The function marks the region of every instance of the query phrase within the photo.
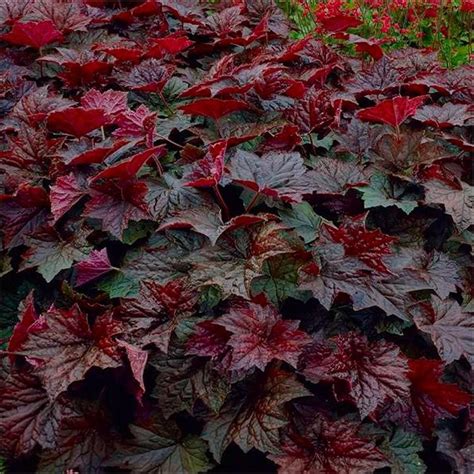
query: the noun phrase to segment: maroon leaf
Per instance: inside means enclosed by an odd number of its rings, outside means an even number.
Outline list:
[[[303,160],[299,153],[295,152],[289,153],[269,152],[260,157],[255,154],[241,150],[237,150],[231,161],[229,168],[229,172],[230,176],[234,182],[249,188],[255,192],[260,193],[273,198],[278,198],[290,202],[301,202],[303,194],[310,194],[313,189],[311,180],[304,165]]]
[[[49,449],[44,450],[37,469],[46,472],[65,472],[69,469],[79,472],[85,470],[90,473],[97,474],[101,471],[101,466],[106,457],[111,454],[110,440],[113,439],[113,432],[109,429],[110,420],[106,415],[103,408],[96,403],[91,403],[84,400],[78,400],[74,403],[69,403],[66,412],[61,416],[56,433],[56,444]]]
[[[358,435],[358,424],[342,420],[330,421],[323,418],[318,418],[313,425],[308,427],[303,435],[295,434],[289,436],[289,440],[283,445],[283,454],[272,456],[272,460],[279,465],[279,473],[298,474],[304,472],[338,473],[347,472],[362,474],[373,471],[387,465],[388,461],[374,444]]]
[[[0,387],[2,394],[0,402],[0,428],[1,432],[0,443],[0,452],[13,457],[20,457],[31,452],[38,444],[45,448],[54,445],[57,427],[60,415],[60,403],[51,404],[47,393],[32,370],[26,369],[21,370],[13,368],[8,369],[5,363],[0,369]]]
[[[101,220],[103,228],[117,238],[121,239],[124,230],[128,227],[129,221],[137,221],[150,218],[146,199],[147,191],[147,187],[145,183],[140,181],[126,181],[114,182],[110,181],[100,185],[95,185],[90,194],[91,200],[87,203],[84,213],[85,216]]]
[[[125,300],[122,306],[123,313],[122,318],[128,328],[128,333],[138,338],[139,343],[142,347],[148,344],[153,344],[167,355],[171,336],[179,323],[181,317],[189,316],[193,311],[197,302],[197,295],[186,280],[178,278],[162,285],[154,281],[146,281],[142,282],[138,299]]]
[[[271,305],[263,306],[252,303],[242,302],[234,304],[230,311],[216,320],[215,324],[223,327],[232,334],[227,343],[232,349],[230,368],[234,370],[247,369],[256,367],[262,370],[273,360],[282,360],[295,367],[304,346],[310,342],[309,336],[302,331],[298,330],[299,322],[282,320],[280,315]]]
[[[0,219],[4,225],[4,243],[7,248],[12,248],[17,246],[23,244],[27,235],[35,231],[45,223],[49,214],[49,199],[47,193],[42,187],[36,186],[24,185],[19,188],[16,194],[0,202]]]
[[[48,113],[61,110],[73,106],[74,102],[70,100],[51,93],[48,91],[48,86],[44,86],[33,91],[22,97],[20,101],[17,103],[12,112],[14,118],[29,125],[34,126],[46,119]]]
[[[201,99],[180,107],[181,110],[186,114],[202,116],[217,120],[231,113],[249,109],[249,105],[244,102],[236,100],[212,99]]]
[[[54,222],[58,221],[65,214],[87,194],[84,188],[78,181],[74,174],[70,173],[71,174],[59,177],[54,185],[50,188],[51,211],[54,218]]]
[[[433,105],[428,105],[418,109],[414,117],[417,120],[427,125],[443,129],[458,126],[462,127],[466,122],[474,118],[474,110],[472,106],[461,104],[455,104],[449,102],[441,106]]]
[[[425,193],[425,202],[431,204],[441,204],[445,207],[446,211],[452,218],[460,232],[466,230],[472,223],[472,209],[473,205],[472,198],[472,187],[464,183],[461,184],[461,189],[452,187],[436,179],[424,183]]]
[[[430,302],[426,302],[420,303],[413,307],[411,311],[415,322],[418,328],[422,331],[429,334],[438,351],[439,355],[446,363],[450,363],[464,355],[473,366],[474,362],[474,339],[472,334],[474,327],[474,319],[471,313],[464,312],[458,303],[451,299],[442,300],[432,294]]]
[[[113,117],[127,110],[127,94],[124,92],[109,90],[102,92],[92,89],[81,97],[81,106],[85,109],[100,109],[104,111],[106,115]]]
[[[99,250],[95,250],[84,260],[75,265],[76,273],[76,285],[81,286],[104,275],[113,269],[108,257],[107,250],[106,248]]]
[[[329,96],[328,92],[324,90],[318,90],[314,87],[305,93],[305,97],[297,102],[296,106],[285,112],[285,117],[292,123],[298,126],[300,133],[309,133],[315,131],[326,131],[335,120],[335,112]]]
[[[129,110],[126,111],[121,114],[116,121],[118,128],[114,133],[114,136],[121,137],[139,137],[145,139],[147,146],[152,146],[155,132],[155,123],[157,114],[150,111],[145,105],[140,105],[135,111]]]
[[[214,417],[206,424],[202,437],[209,442],[210,449],[215,458],[219,463],[227,446],[233,441],[246,453],[254,447],[262,452],[279,453],[279,430],[289,422],[284,405],[291,400],[308,395],[307,390],[297,381],[293,375],[283,370],[273,368],[268,370],[256,384],[246,392],[252,395],[245,400],[234,402],[230,401],[223,407],[218,416]]]
[[[69,134],[79,138],[98,128],[99,128],[107,123],[107,119],[102,109],[86,109],[82,107],[78,107],[76,108],[70,108],[55,112],[49,113],[47,123],[50,130],[57,132],[61,132]]]
[[[39,49],[48,44],[63,41],[63,36],[60,31],[58,31],[54,23],[49,20],[44,21],[32,22],[16,22],[10,32],[1,35],[1,39],[15,45],[28,46]]]
[[[425,102],[426,98],[424,95],[416,98],[397,97],[383,101],[376,105],[376,106],[365,109],[357,113],[357,117],[362,120],[377,123],[384,123],[397,128],[408,118],[414,115],[419,107]]]
[[[301,360],[302,371],[306,378],[315,383],[322,381],[342,381],[346,383],[352,400],[356,403],[362,418],[370,415],[388,399],[397,400],[405,398],[409,394],[408,367],[407,362],[396,345],[382,341],[369,343],[366,337],[352,332],[344,335],[338,336],[325,343],[317,342],[306,350]]]
[[[196,330],[187,342],[187,353],[203,357],[210,357],[213,359],[217,359],[230,349],[228,347],[228,342],[232,334],[223,327],[216,324],[213,320],[201,322],[196,325]]]
[[[86,28],[93,19],[81,13],[80,5],[73,3],[59,3],[52,0],[40,0],[35,3],[30,16],[43,20],[49,20],[53,22],[57,29],[63,32],[80,31],[86,31]]]
[[[132,374],[139,388],[139,398],[141,401],[141,398],[145,392],[144,373],[148,358],[148,351],[140,349],[124,341],[118,340],[118,345],[125,350]]]
[[[68,310],[61,310],[53,307],[39,318],[32,329],[30,328],[27,340],[23,344],[21,353],[34,362],[35,372],[42,380],[50,398],[54,400],[74,382],[82,380],[90,369],[94,367],[104,368],[119,367],[121,363],[114,336],[120,332],[120,327],[117,322],[112,319],[111,312],[100,316],[91,327],[86,316],[79,308],[75,306]]]
[[[208,237],[213,245],[226,233],[236,229],[250,226],[254,224],[265,222],[276,218],[272,215],[260,215],[242,214],[231,219],[225,223],[223,222],[220,209],[216,207],[203,207],[201,208],[194,208],[177,213],[164,220],[158,230],[171,229],[184,229],[189,228]]]
[[[333,242],[343,244],[345,255],[358,258],[368,266],[381,273],[389,273],[389,270],[382,260],[385,255],[389,255],[393,252],[391,246],[397,239],[384,234],[378,230],[367,230],[364,223],[359,219],[338,228],[324,226],[326,230]]]
[[[171,77],[174,71],[174,66],[164,65],[159,61],[155,59],[148,59],[133,68],[130,72],[119,78],[120,85],[127,88],[144,92],[161,92],[161,91]]]

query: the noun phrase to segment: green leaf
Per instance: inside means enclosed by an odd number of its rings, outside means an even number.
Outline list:
[[[316,239],[322,219],[319,215],[317,215],[310,204],[306,202],[303,202],[292,206],[292,208],[279,211],[279,214],[284,224],[285,224],[289,227],[294,228],[297,234],[303,239],[305,243],[310,243]]]
[[[89,245],[86,240],[86,235],[79,233],[72,239],[67,241],[62,240],[54,231],[50,232],[49,231],[34,237],[27,237],[27,243],[29,248],[23,255],[23,261],[20,266],[21,270],[37,267],[38,271],[48,283],[52,281],[59,272],[71,268],[74,262],[85,259],[89,250]]]
[[[222,298],[222,291],[218,286],[214,285],[210,285],[202,288],[199,298],[200,308],[202,312],[207,312],[211,310],[218,305]]]
[[[127,229],[123,233],[122,240],[123,244],[132,245],[138,240],[146,237],[152,232],[154,227],[154,223],[150,221],[131,221]]]
[[[256,295],[264,292],[272,303],[279,304],[289,297],[292,297],[303,301],[307,300],[309,296],[306,292],[298,290],[298,271],[304,262],[293,255],[278,255],[265,261],[262,266],[262,276],[255,277],[252,283],[252,294]]]
[[[385,440],[381,447],[382,451],[384,451],[391,460],[391,470],[392,474],[420,474],[426,472],[426,467],[420,458],[417,453],[423,450],[422,442],[416,434],[406,432],[398,428],[390,440]]]
[[[362,192],[362,198],[366,209],[380,206],[385,207],[395,206],[397,207],[407,214],[409,214],[416,208],[418,204],[414,195],[405,193],[404,187],[391,182],[388,177],[381,174],[375,174],[370,181],[370,185],[366,186],[362,186],[355,188]]]
[[[138,281],[128,276],[121,272],[108,276],[98,284],[98,288],[102,291],[106,292],[110,298],[126,298],[137,297],[139,293],[140,286]]]
[[[168,422],[164,420],[156,420],[155,424],[146,426],[130,425],[130,430],[133,437],[118,448],[107,463],[108,466],[125,468],[135,472],[146,472],[152,474],[163,474],[176,473],[197,474],[209,470],[212,466],[207,456],[207,443],[195,435],[188,435],[183,438],[180,432],[173,422]]]
[[[390,316],[386,316],[377,324],[376,328],[378,333],[385,333],[403,336],[403,331],[414,324],[410,323],[412,322],[405,321],[395,317]]]

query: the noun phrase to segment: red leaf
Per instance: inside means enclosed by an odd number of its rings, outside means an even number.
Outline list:
[[[81,286],[104,275],[113,269],[107,254],[107,249],[103,248],[102,250],[96,250],[92,251],[88,258],[80,262],[75,265],[76,275],[76,286]]]
[[[212,99],[201,99],[180,107],[180,108],[185,114],[198,115],[217,120],[231,113],[238,111],[247,110],[251,107],[244,102],[236,100]]]
[[[201,188],[199,187],[213,187],[219,184],[223,175],[224,169],[224,160],[227,147],[227,140],[221,140],[209,146],[208,152],[206,154],[196,165],[195,169],[187,178],[191,180],[186,183],[186,186]]]
[[[177,32],[162,38],[154,39],[152,45],[146,53],[147,57],[159,59],[168,54],[175,55],[185,50],[195,43],[190,40],[180,32]]]
[[[350,28],[354,28],[361,25],[362,21],[354,17],[349,15],[340,14],[333,16],[324,18],[320,20],[322,27],[327,31],[334,32],[338,32],[345,31]]]
[[[135,176],[145,164],[148,161],[153,157],[160,158],[166,153],[166,148],[163,146],[157,146],[134,155],[131,157],[105,169],[94,176],[91,182],[94,182],[100,179],[109,179],[116,178],[125,180],[136,177]]]
[[[307,349],[301,359],[302,372],[307,379],[315,383],[322,381],[345,381],[350,394],[350,398],[356,403],[362,418],[370,415],[388,399],[395,400],[400,400],[409,395],[408,366],[406,359],[401,355],[398,347],[392,343],[382,341],[369,343],[366,337],[352,332],[344,335],[338,336],[325,343],[317,342]],[[345,398],[344,392],[341,398]]]
[[[117,43],[107,44],[96,49],[114,57],[118,62],[128,62],[135,63],[139,62],[143,54],[143,50],[140,48],[132,46],[127,46],[124,43],[121,42]]]
[[[83,379],[88,371],[94,367],[107,368],[120,366],[121,364],[116,342],[112,338],[121,331],[117,322],[112,319],[111,313],[101,315],[91,328],[86,316],[77,305],[68,310],[52,308],[41,316],[30,330],[27,339],[23,345],[21,353],[27,356],[29,361],[34,361],[35,372],[42,380],[50,398],[54,399],[68,388],[70,384]]]
[[[467,407],[471,400],[471,396],[467,393],[461,390],[454,384],[445,383],[439,380],[443,372],[444,365],[442,361],[436,360],[419,359],[409,361],[410,371],[408,375],[411,383],[411,402],[421,424],[425,431],[429,433],[433,430],[438,419],[457,415],[460,409]]]
[[[33,22],[24,22],[26,23],[17,22],[14,24],[12,30],[8,33],[1,35],[0,39],[16,45],[27,46],[33,47],[39,49],[46,45],[63,40],[63,35],[49,19],[45,21]]]
[[[47,123],[49,129],[56,132],[61,132],[69,134],[79,138],[98,128],[99,128],[107,123],[107,118],[103,110],[99,109],[86,109],[82,107],[75,108],[70,108],[55,112],[49,113]]]
[[[7,351],[14,352],[21,350],[22,344],[26,341],[30,327],[35,323],[38,318],[38,314],[35,308],[33,293],[32,291],[21,304],[19,310],[19,317],[20,321],[15,325],[12,335],[10,338]]]
[[[283,126],[280,131],[269,138],[268,137],[262,147],[262,151],[266,152],[274,150],[281,151],[291,151],[301,142],[301,138],[298,127],[294,125],[288,124]]]
[[[382,259],[386,255],[390,255],[392,251],[391,245],[398,239],[384,234],[379,230],[367,230],[364,224],[360,219],[336,228],[325,225],[326,230],[334,242],[342,244],[344,248],[345,255],[355,257],[359,259],[368,266],[381,273],[391,273],[385,264]]]
[[[217,324],[212,320],[201,322],[196,325],[196,330],[187,342],[187,353],[204,357],[210,357],[216,360],[228,350],[228,342],[232,333],[228,331],[223,327]]]
[[[336,474],[340,473],[365,474],[387,465],[388,461],[373,443],[363,438],[358,435],[358,424],[342,420],[330,421],[320,417],[312,425],[307,427],[304,434],[290,434],[288,441],[283,446],[283,454],[271,456],[271,459],[279,465],[279,473],[284,474],[319,473]]]
[[[74,166],[88,165],[98,163],[102,163],[107,157],[127,144],[129,142],[123,139],[115,141],[107,145],[108,142],[103,142],[101,145],[91,148],[88,140],[70,143],[67,151],[61,154],[61,156],[65,161],[67,165]]]
[[[427,96],[414,97],[416,98],[398,97],[380,102],[376,106],[368,108],[358,112],[356,115],[359,119],[366,121],[377,123],[384,123],[397,128],[408,118],[414,115],[419,107],[425,102]]]
[[[230,368],[235,370],[248,369],[256,367],[262,370],[273,360],[282,360],[295,367],[304,346],[310,342],[309,336],[302,331],[298,330],[299,322],[295,321],[282,320],[280,314],[271,306],[262,306],[247,302],[235,303],[228,313],[215,320],[215,324],[223,327],[232,334],[227,343],[232,349]]]

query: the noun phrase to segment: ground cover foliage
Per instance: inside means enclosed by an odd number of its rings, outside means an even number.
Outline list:
[[[314,38],[289,39],[290,26],[282,12],[269,0],[250,0],[210,6],[193,0],[101,1],[75,2],[8,0],[0,4],[2,146],[0,154],[2,246],[1,275],[0,466],[8,472],[111,472],[196,473],[200,472],[365,473],[374,471],[399,473],[472,472],[469,406],[473,355],[470,265],[472,196],[471,187],[472,67],[443,69],[434,52],[411,48],[385,53],[368,40],[346,35],[345,41],[358,43],[358,56],[348,56]]]

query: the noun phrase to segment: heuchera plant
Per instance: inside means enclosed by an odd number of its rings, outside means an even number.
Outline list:
[[[290,41],[288,22],[271,0],[243,0],[213,5],[191,0],[112,1],[4,0],[0,6],[1,40],[1,87],[0,214],[2,234],[0,260],[0,458],[12,472],[74,472],[197,473],[201,472],[364,473],[390,468],[392,473],[472,472],[469,407],[474,355],[470,262],[472,201],[473,68],[443,69],[433,53],[415,48],[387,53],[366,43],[355,59],[311,37]],[[344,19],[345,41],[355,41],[347,31],[355,23]]]

